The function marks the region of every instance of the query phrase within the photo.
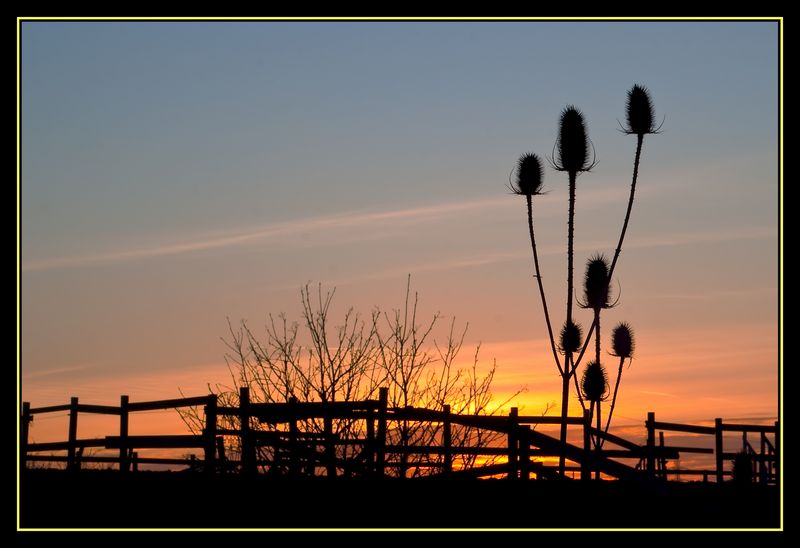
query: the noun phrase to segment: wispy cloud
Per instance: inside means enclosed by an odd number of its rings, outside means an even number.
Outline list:
[[[508,205],[508,196],[467,201],[445,203],[429,206],[374,212],[358,212],[346,213],[272,223],[180,243],[155,245],[142,248],[80,256],[71,256],[31,261],[23,264],[23,271],[33,271],[77,267],[174,255],[214,249],[247,245],[257,241],[263,241],[298,234],[344,228],[361,228],[389,224],[412,224],[451,215]]]
[[[657,396],[674,398],[678,396],[675,395],[670,393],[665,392],[655,391],[640,390],[639,392],[642,394],[653,395]]]
[[[419,273],[444,271],[518,261],[531,261],[530,250],[515,251],[488,253],[478,255],[474,254],[440,258],[434,262],[411,264],[329,281],[337,286],[396,277],[399,272]],[[626,249],[636,248],[641,249],[661,247],[699,245],[722,242],[770,238],[775,236],[774,229],[766,227],[744,227],[733,231],[701,233],[675,233],[656,238],[631,238],[625,245]],[[540,246],[540,256],[563,255],[563,249],[559,244]],[[594,251],[608,245],[608,242],[591,242],[576,247],[577,251]],[[730,291],[728,296],[761,293],[775,291],[775,288],[758,288],[741,292]],[[703,296],[682,295],[677,297],[688,299],[709,297]],[[297,284],[274,288],[279,289],[295,288]]]
[[[324,234],[343,229],[359,229],[362,233],[380,228],[391,227],[405,227],[436,221],[455,216],[482,213],[492,210],[512,209],[520,204],[513,197],[505,195],[468,200],[447,202],[426,206],[370,212],[357,211],[264,224],[256,227],[239,228],[213,234],[198,235],[195,239],[167,244],[161,243],[139,248],[77,256],[67,256],[26,261],[21,267],[25,272],[81,267],[177,255],[210,250],[250,245],[254,243],[313,233]],[[602,188],[587,193],[586,201],[594,207],[598,207],[617,199],[618,188]],[[560,198],[555,195],[542,196],[541,201],[554,201]]]
[[[240,228],[209,234],[202,234],[192,239],[171,243],[157,243],[139,248],[30,260],[23,263],[22,270],[26,272],[83,267],[178,255],[211,250],[244,246],[311,234],[328,235],[336,231],[349,230],[357,238],[363,238],[364,233],[380,236],[379,229],[410,227],[478,213],[484,215],[491,211],[496,215],[505,215],[507,211],[519,209],[519,202],[508,195],[440,203],[435,205],[372,212],[358,211],[269,223],[254,227]],[[711,243],[734,240],[776,237],[776,230],[771,227],[743,227],[735,230],[698,233],[677,233],[628,240],[626,248],[642,248]],[[436,264],[419,267],[413,270],[443,270],[518,260],[528,257],[526,252],[497,254],[481,257],[464,257],[448,259]],[[621,188],[605,187],[585,192],[584,203],[595,208],[618,202]],[[609,242],[590,242],[580,246],[579,250],[594,250],[609,246]],[[557,202],[562,198],[558,192],[539,197],[540,203]],[[554,246],[546,246],[541,249],[543,254],[563,253],[562,248]]]
[[[32,380],[63,375],[68,373],[71,374],[80,371],[86,370],[92,367],[88,365],[77,365],[79,366],[74,366],[55,368],[40,371],[28,372],[23,372],[23,380]]]
[[[758,297],[771,296],[777,298],[778,290],[776,287],[759,287],[755,288],[729,290],[711,291],[700,293],[679,293],[659,294],[647,296],[646,298],[672,301],[677,300],[697,301],[702,300],[710,300],[724,298]]]

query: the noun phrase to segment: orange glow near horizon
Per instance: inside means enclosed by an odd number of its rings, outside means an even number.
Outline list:
[[[657,421],[711,424],[715,417],[723,417],[727,422],[770,423],[777,417],[777,402],[752,396],[746,379],[725,379],[724,368],[736,360],[747,362],[761,359],[766,365],[777,358],[775,349],[770,357],[773,334],[766,330],[759,334],[751,327],[743,327],[738,330],[729,328],[695,334],[693,338],[682,332],[662,333],[662,346],[642,333],[637,346],[637,355],[630,368],[625,367],[612,428],[613,432],[637,443],[643,443],[645,436],[644,422],[648,411],[656,411]],[[25,384],[24,398],[35,407],[67,403],[70,396],[77,395],[82,403],[119,405],[119,394],[126,393],[133,402],[180,397],[178,387],[188,397],[207,393],[206,385],[230,380],[225,364],[213,364],[204,367],[153,374],[137,374],[75,383],[67,394],[60,385],[48,385],[42,378]],[[549,403],[554,405],[547,415],[559,415],[560,381],[543,340],[530,341],[513,341],[482,344],[479,361],[484,370],[494,357],[498,362],[493,390],[494,401],[501,402],[526,385],[528,389],[496,413],[506,415],[510,406],[517,406],[522,415],[540,415]],[[130,435],[180,434],[189,431],[175,410],[132,413],[130,421]],[[30,442],[61,441],[66,439],[67,425],[66,412],[37,416],[30,429]],[[117,434],[119,426],[117,417],[81,413],[79,417],[79,438],[93,438]],[[722,341],[735,340],[746,332],[750,340],[763,341],[748,349],[720,351]],[[668,435],[668,444],[681,445],[708,444],[708,440],[687,435]],[[580,406],[573,392],[570,402],[570,416],[580,416]],[[141,453],[153,456],[176,456],[175,451],[148,450]],[[556,426],[540,425],[538,431],[557,436]],[[575,427],[569,436],[573,443],[580,444],[580,434]],[[675,348],[672,339],[683,340],[683,349]],[[608,410],[607,402],[603,407],[604,417]],[[691,454],[684,463],[693,462]]]

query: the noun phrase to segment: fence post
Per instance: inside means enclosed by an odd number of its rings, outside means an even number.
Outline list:
[[[371,476],[375,473],[375,436],[374,413],[373,409],[367,409],[366,418],[366,437],[364,449],[365,453],[365,465],[366,475]]]
[[[530,425],[524,425],[522,428],[522,435],[519,440],[520,450],[520,475],[522,480],[530,480],[530,433],[531,429]]]
[[[518,444],[517,427],[518,407],[512,407],[509,414],[508,450],[508,479],[518,479]]]
[[[667,479],[666,466],[666,459],[663,450],[665,445],[664,438],[664,432],[659,430],[659,447],[661,451],[661,454],[659,458],[659,463],[660,475],[662,479]]]
[[[20,458],[20,466],[23,471],[27,466],[27,452],[29,433],[29,425],[32,419],[32,415],[30,413],[30,402],[23,402],[22,411],[21,423]]]
[[[444,466],[444,472],[449,474],[452,470],[452,438],[450,412],[451,414],[451,407],[448,403],[443,406],[444,419],[443,422],[443,434]]]
[[[217,395],[211,393],[208,397],[204,411],[205,415],[204,444],[204,462],[204,470],[208,473],[213,473],[216,468],[216,461],[215,457],[216,443],[217,415]]]
[[[583,420],[583,457],[581,465],[581,480],[586,481],[591,480],[591,468],[590,463],[592,459],[591,442],[592,412],[588,409],[584,409]]]
[[[646,425],[647,429],[647,439],[646,468],[648,476],[653,477],[655,470],[655,412],[648,412]]]
[[[724,463],[723,452],[723,441],[722,418],[715,418],[715,447],[716,469],[716,483],[723,483],[723,467]]]
[[[138,470],[138,452],[133,451],[132,453],[131,451],[132,466],[132,470],[135,472],[139,471]]]
[[[323,418],[324,423],[325,445],[325,455],[327,476],[332,477],[336,476],[335,451],[335,447],[333,437],[333,428],[332,419],[329,415]]]
[[[70,403],[69,422],[68,448],[67,453],[67,470],[74,470],[77,468],[76,453],[77,428],[78,414],[78,397],[71,397]]]
[[[780,485],[779,476],[781,472],[780,463],[781,465],[780,438],[780,434],[779,421],[775,421],[775,426],[774,441],[775,439],[774,448],[774,461],[773,465],[775,481],[776,485]]]
[[[298,438],[297,411],[296,410],[297,398],[293,396],[288,399],[288,406],[290,418],[289,421],[289,475],[295,477],[299,475],[300,471],[300,460]]]
[[[387,426],[388,389],[388,387],[381,387],[379,390],[378,428],[377,433],[377,452],[376,473],[382,477],[385,473]]]
[[[119,468],[121,473],[127,473],[129,470],[128,447],[129,413],[129,395],[121,395],[120,400],[120,425],[119,434],[120,438],[119,459]]]
[[[254,474],[257,470],[255,460],[255,450],[250,429],[250,400],[248,387],[240,387],[239,402],[240,433],[241,455],[241,464],[243,474]]]

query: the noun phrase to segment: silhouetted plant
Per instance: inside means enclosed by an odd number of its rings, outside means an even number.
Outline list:
[[[585,399],[593,403],[604,401],[607,397],[608,387],[607,376],[605,370],[599,362],[591,361],[587,364],[582,377],[581,384],[582,391]]]
[[[600,362],[594,361],[589,361],[584,370],[581,381],[581,390],[585,399],[590,402],[590,412],[596,421],[596,427],[599,431],[601,427],[601,402],[606,400],[608,396],[608,384],[607,375],[605,369]],[[599,436],[597,436],[594,442],[599,451],[600,445]]]
[[[589,138],[583,113],[571,104],[561,111],[558,136],[549,163],[554,170],[568,173],[569,197],[568,211],[566,319],[561,330],[558,347],[554,338],[542,280],[535,239],[532,197],[541,193],[543,176],[540,162],[535,154],[524,154],[517,163],[517,178],[511,189],[517,194],[526,196],[528,208],[528,225],[534,259],[535,276],[538,285],[554,360],[562,378],[561,435],[562,450],[559,459],[559,469],[563,476],[565,468],[565,450],[567,442],[567,422],[569,403],[570,379],[574,379],[576,390],[581,406],[585,409],[583,398],[586,394],[578,385],[577,368],[594,334],[595,340],[594,368],[605,373],[600,365],[600,310],[612,306],[609,300],[611,279],[620,254],[629,222],[635,194],[644,135],[658,133],[661,128],[654,125],[654,112],[648,89],[636,83],[628,92],[626,108],[626,125],[622,127],[623,133],[637,135],[637,142],[629,200],[620,235],[611,264],[601,254],[589,260],[585,282],[583,307],[591,309],[594,317],[590,328],[584,339],[580,326],[573,319],[574,266],[574,231],[577,175],[592,169],[596,164],[593,146]],[[609,422],[615,405],[621,373],[617,377]],[[592,409],[599,406],[599,401],[590,400]],[[559,357],[559,351],[564,355],[563,365]]]
[[[594,161],[589,162],[589,152],[590,144],[582,112],[570,104],[562,112],[560,117],[559,134],[555,145],[556,153],[550,163],[558,171],[567,172],[569,188],[567,267],[567,288],[566,325],[572,324],[574,241],[574,218],[576,194],[576,180],[578,173],[589,171],[595,165]],[[572,352],[566,352],[565,363],[560,372],[562,377],[562,411],[561,438],[562,444],[566,445],[567,433],[566,419],[568,415],[569,387],[570,380],[575,371]],[[559,459],[559,466],[562,474],[565,466],[565,457],[563,449]]]
[[[493,401],[492,386],[497,363],[483,369],[478,363],[479,346],[475,350],[471,366],[457,366],[467,328],[458,329],[454,318],[443,340],[433,341],[434,328],[442,319],[438,313],[421,324],[417,314],[418,296],[411,293],[410,277],[403,306],[388,313],[375,309],[366,319],[348,308],[338,326],[333,323],[331,308],[335,290],[324,293],[320,285],[313,294],[308,284],[301,289],[302,322],[290,322],[285,315],[268,316],[264,335],[257,336],[244,320],[235,328],[229,321],[228,352],[225,357],[231,374],[231,385],[208,386],[223,407],[238,407],[239,387],[249,387],[253,403],[283,403],[293,397],[300,401],[332,402],[377,399],[379,387],[388,387],[389,408],[411,406],[439,410],[448,404],[454,414],[493,415],[522,392],[518,390],[505,401]],[[387,430],[387,445],[401,447],[438,445],[441,427],[426,421],[399,421]],[[485,447],[502,442],[502,434],[472,427],[452,425],[451,442],[455,456],[453,465],[456,469],[472,467],[476,461],[475,454],[458,454],[458,447]],[[388,468],[387,472],[413,476],[434,473],[437,469],[427,456],[401,451],[386,455],[388,460],[402,463],[399,468]],[[334,419],[333,434],[344,440],[365,438],[364,421]],[[198,409],[180,410],[181,417],[193,432],[201,433],[205,420]],[[336,445],[336,457],[339,461],[352,460],[360,450],[358,443]],[[325,433],[323,420],[311,419],[298,424],[301,431],[318,434]],[[240,427],[236,416],[219,416],[221,429],[236,430]],[[272,446],[259,447],[259,460],[275,462]],[[227,450],[234,454],[240,450],[238,436],[226,437]],[[276,425],[254,421],[250,426],[255,429],[276,429]],[[278,465],[272,464],[270,472],[283,473]]]
[[[625,322],[620,322],[614,329],[612,333],[612,351],[611,355],[619,358],[619,366],[611,403],[604,432],[608,432],[616,402],[621,377],[625,360],[629,359],[629,367],[632,360],[635,347],[634,333],[630,325]]]
[[[584,281],[584,302],[578,304],[583,308],[590,309],[594,312],[596,350],[595,361],[600,363],[600,314],[602,310],[611,307],[610,298],[610,289],[609,268],[607,260],[602,254],[591,257],[588,261]]]
[[[581,389],[584,398],[590,402],[590,413],[596,421],[596,427],[598,431],[598,435],[594,437],[594,443],[599,457],[599,452],[601,448],[599,433],[601,426],[601,402],[606,400],[608,396],[608,383],[606,371],[599,361],[591,361],[587,363],[581,381]],[[596,472],[596,478],[599,479],[599,469]]]
[[[559,351],[563,354],[569,354],[577,352],[580,348],[582,343],[582,331],[581,326],[571,321],[563,326],[560,335]]]
[[[534,154],[524,154],[519,158],[516,170],[516,181],[511,184],[511,191],[518,195],[526,196],[529,233],[534,263],[535,275],[540,293],[544,315],[548,331],[548,335],[555,362],[559,370],[563,372],[557,352],[544,289],[540,271],[534,229],[532,198],[542,193],[543,185],[543,171],[540,159]]]

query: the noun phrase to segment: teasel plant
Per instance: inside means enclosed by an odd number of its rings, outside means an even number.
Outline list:
[[[574,268],[574,226],[576,191],[576,182],[578,174],[590,171],[596,164],[593,145],[588,137],[586,126],[582,112],[572,105],[568,105],[560,115],[559,132],[550,161],[552,167],[557,171],[566,172],[568,176],[569,194],[567,252],[567,295],[565,328],[574,323],[572,315],[573,304]],[[567,423],[569,402],[570,380],[576,372],[573,357],[574,351],[569,349],[564,355],[564,367],[560,369],[562,380],[562,418],[560,435],[562,450],[559,459],[559,470],[563,477],[565,469],[565,451],[567,440]],[[589,158],[590,148],[592,152],[592,159]]]
[[[634,135],[638,138],[634,157],[633,172],[627,208],[619,238],[609,269],[609,278],[613,274],[620,255],[631,215],[635,194],[644,139],[644,135],[653,135],[661,133],[663,122],[657,126],[653,102],[647,87],[635,83],[627,93],[625,125],[619,122],[621,132],[627,135]],[[596,327],[594,322],[590,327],[583,347],[576,361],[576,368],[580,362]]]
[[[635,341],[632,327],[627,322],[621,322],[612,330],[612,350],[611,355],[619,358],[619,365],[615,385],[604,432],[608,432],[610,425],[616,402],[624,364],[627,358],[629,368],[632,361],[635,348]],[[601,447],[603,442],[601,439]]]
[[[595,312],[592,324],[585,336],[583,330],[573,317],[574,273],[574,232],[577,176],[591,170],[597,164],[594,147],[588,136],[583,113],[571,104],[561,111],[558,136],[551,156],[546,159],[554,170],[567,173],[569,190],[567,249],[567,283],[566,316],[556,344],[541,274],[535,238],[533,199],[542,193],[543,172],[540,158],[531,152],[519,158],[516,168],[516,177],[509,185],[513,193],[527,197],[528,225],[534,261],[534,269],[548,331],[549,340],[555,363],[562,378],[561,430],[560,435],[562,449],[559,458],[559,472],[563,476],[565,472],[565,453],[567,441],[567,419],[569,411],[570,380],[574,379],[577,396],[581,406],[585,410],[584,398],[589,400],[593,414],[596,407],[598,420],[600,402],[607,397],[607,384],[602,400],[590,399],[578,382],[577,369],[595,333],[594,370],[600,367],[605,380],[605,372],[600,365],[599,311],[612,305],[608,300],[610,282],[621,251],[631,214],[639,171],[644,135],[659,133],[661,126],[656,126],[652,103],[648,89],[636,83],[628,92],[625,125],[619,123],[623,133],[637,135],[637,142],[629,200],[620,236],[610,266],[604,257],[595,257],[589,261],[602,258],[602,269],[599,261],[594,264],[597,271],[604,270],[605,276],[593,275],[593,284],[605,289],[605,296],[601,295],[598,307],[585,291],[583,307],[590,308]],[[620,377],[618,373],[611,413],[616,400]],[[563,355],[563,364],[558,355]],[[598,421],[598,432],[601,425]]]
[[[563,373],[556,347],[539,264],[534,228],[533,197],[543,194],[543,170],[541,161],[537,155],[530,153],[525,153],[519,159],[515,170],[516,176],[510,183],[509,187],[512,192],[517,195],[525,196],[527,205],[528,226],[534,264],[534,270],[539,290],[550,343],[554,359],[560,373]]]
[[[601,324],[600,320],[602,310],[612,308],[618,303],[611,303],[611,296],[608,259],[602,254],[595,254],[587,262],[584,280],[584,294],[583,301],[577,301],[581,308],[593,310],[593,322],[595,326],[595,356],[594,363],[600,364],[601,348]],[[600,408],[596,398],[587,397],[591,404],[596,404],[598,417],[597,427],[599,432],[601,425],[599,421]],[[595,439],[595,445],[600,448],[602,444],[598,433]],[[578,390],[578,394],[586,395],[585,386]],[[584,371],[584,381],[586,372]]]
[[[599,434],[594,438],[595,447],[599,457],[601,448],[599,432],[601,428],[601,402],[606,400],[608,396],[608,383],[606,371],[599,361],[592,360],[588,362],[582,376],[581,383],[581,391],[585,399],[590,402],[590,412],[596,420],[596,428]],[[597,470],[595,478],[599,480],[599,470]]]
[[[584,281],[584,301],[579,303],[579,307],[592,310],[594,315],[596,352],[595,361],[599,363],[601,343],[600,330],[600,315],[602,310],[614,307],[616,303],[610,303],[610,286],[609,265],[605,256],[600,253],[588,259]]]

